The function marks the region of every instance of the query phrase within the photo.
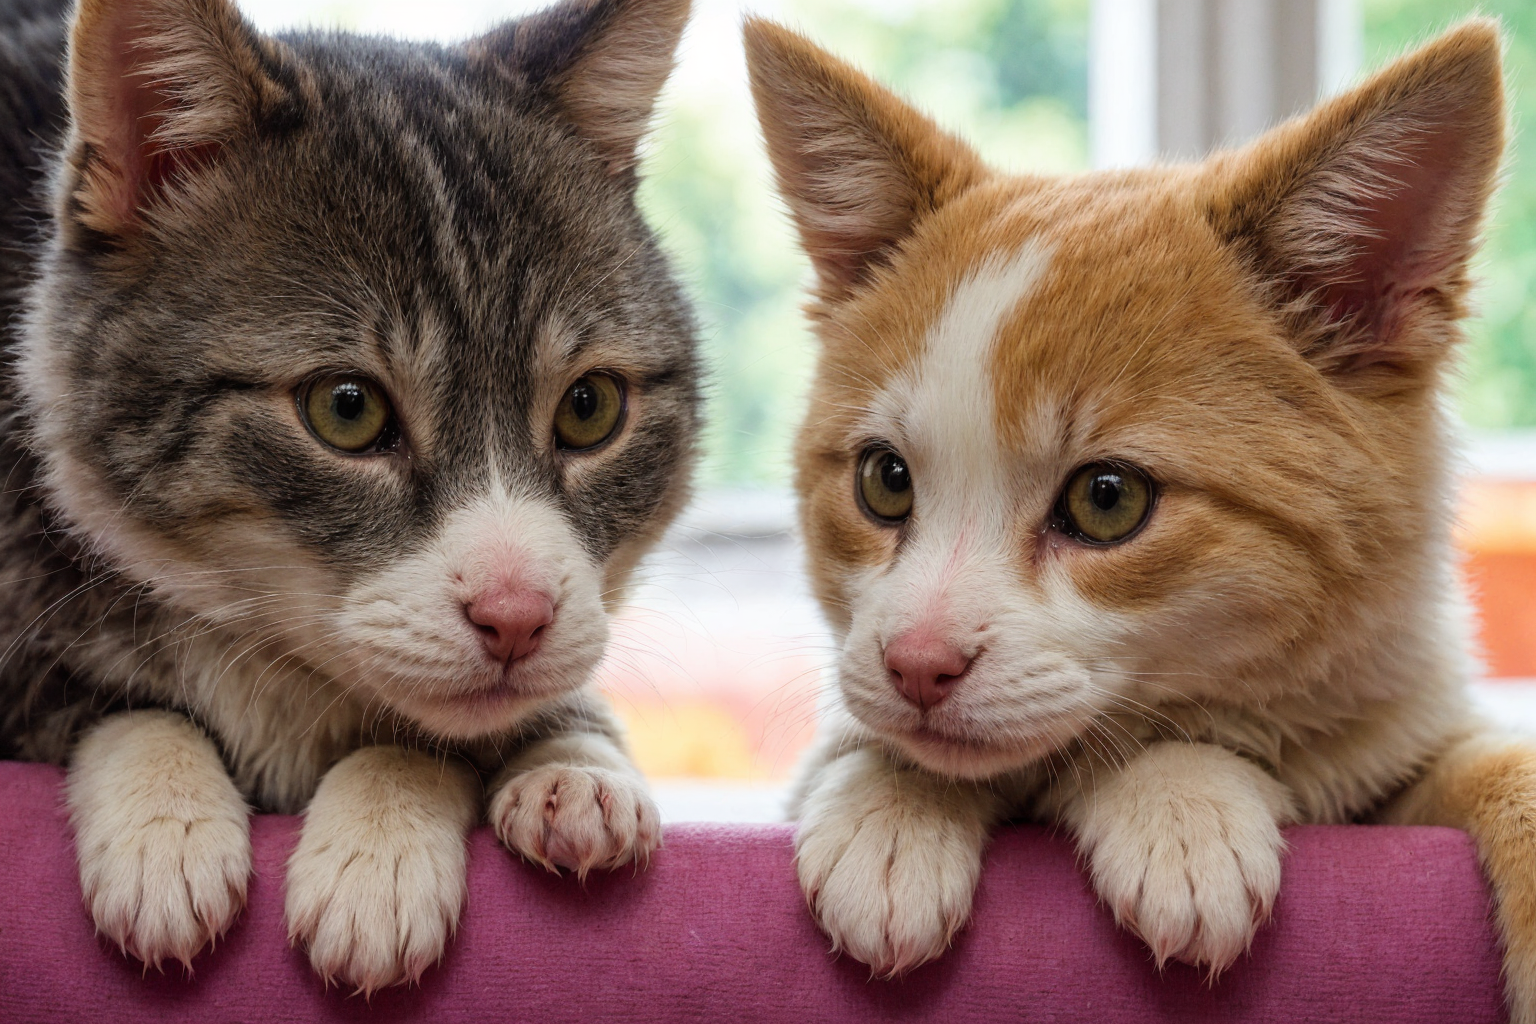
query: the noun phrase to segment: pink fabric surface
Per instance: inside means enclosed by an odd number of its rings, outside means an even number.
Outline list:
[[[260,815],[252,823],[256,873],[245,914],[217,949],[197,959],[194,976],[149,974],[96,939],[80,899],[57,769],[0,762],[0,1022],[361,1021],[501,1022],[832,1021],[1269,1022],[1323,1021],[1474,1024],[1503,1020],[1497,944],[1488,919],[1488,897],[1468,837],[1451,829],[1318,826],[1293,829],[1278,907],[1247,958],[1209,987],[1198,972],[1176,964],[1159,974],[1140,942],[1118,930],[1087,887],[1070,844],[1039,829],[1006,829],[991,847],[972,922],[946,957],[895,983],[870,980],[861,965],[832,957],[807,915],[794,878],[788,827],[672,826],[649,871],[577,881],[550,876],[511,857],[484,828],[471,839],[469,901],[448,956],[414,988],[390,990],[367,1001],[324,988],[286,941],[282,917],[283,864],[296,839],[298,819]]]

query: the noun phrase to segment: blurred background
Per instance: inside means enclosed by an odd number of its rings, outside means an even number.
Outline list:
[[[795,25],[900,90],[1005,169],[1050,173],[1198,156],[1215,144],[1238,141],[1317,100],[1471,12],[1499,16],[1508,32],[1507,62],[1516,128],[1508,175],[1478,269],[1482,284],[1457,403],[1471,436],[1460,536],[1481,617],[1488,672],[1478,696],[1504,718],[1536,725],[1536,302],[1536,173],[1530,137],[1519,130],[1536,99],[1536,4],[1529,0],[1001,0],[698,0],[677,73],[663,98],[644,166],[643,203],[697,300],[711,373],[710,422],[698,500],[648,565],[601,673],[670,820],[777,820],[785,785],[832,683],[833,644],[803,582],[786,458],[811,365],[813,344],[797,306],[808,270],[774,195],[747,94],[738,30],[744,12],[764,13]],[[241,0],[262,29],[315,25],[453,41],[545,4],[526,0]]]

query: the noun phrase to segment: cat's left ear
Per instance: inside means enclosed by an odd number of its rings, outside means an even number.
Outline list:
[[[1496,185],[1506,132],[1498,30],[1495,22],[1474,18],[1387,67],[1359,87],[1274,130],[1242,150],[1213,159],[1208,169],[1214,190],[1209,219],[1218,232],[1239,249],[1268,284],[1308,358],[1326,372],[1340,376],[1373,369],[1410,371],[1436,365],[1451,347],[1469,286],[1468,269],[1488,201]]]
[[[296,116],[292,83],[280,85],[274,44],[256,34],[229,0],[80,0],[70,34],[67,94],[72,122],[67,158],[72,175],[64,219],[108,238],[130,235],[176,189],[217,158],[221,149],[240,134]]]
[[[470,42],[469,51],[503,66],[550,96],[561,113],[596,147],[610,173],[627,174],[637,162],[639,145],[648,130],[656,99],[674,67],[676,51],[690,14],[691,0],[565,0],[551,8],[496,29]]]

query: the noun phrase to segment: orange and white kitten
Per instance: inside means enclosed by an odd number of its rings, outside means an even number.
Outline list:
[[[798,873],[813,912],[836,946],[888,976],[938,956],[966,919],[990,829],[1014,818],[1063,823],[1075,836],[1102,901],[1156,953],[1220,972],[1246,949],[1277,895],[1286,823],[1393,821],[1461,825],[1475,836],[1498,898],[1516,1020],[1536,1022],[1536,750],[1490,734],[1473,719],[1466,685],[1474,664],[1450,535],[1455,491],[1446,389],[1453,376],[1469,285],[1467,266],[1499,168],[1505,131],[1497,26],[1472,20],[1309,114],[1200,164],[1057,177],[1004,175],[879,85],[787,29],[752,19],[745,30],[754,93],[778,181],[818,276],[810,311],[820,342],[820,362],[796,456],[803,525],[816,592],[839,635],[841,711],[813,753],[796,796]]]

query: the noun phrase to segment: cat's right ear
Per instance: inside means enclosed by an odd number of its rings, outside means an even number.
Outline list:
[[[986,175],[985,167],[971,148],[865,75],[794,32],[761,18],[748,18],[743,29],[751,85],[768,152],[781,190],[818,277],[820,299],[836,303],[865,281],[872,270],[886,261],[922,216],[938,208]]]
[[[1395,389],[1403,376],[1436,369],[1460,336],[1453,324],[1465,314],[1464,298],[1470,286],[1469,268],[1489,201],[1497,182],[1506,133],[1501,63],[1501,31],[1493,20],[1471,19],[1371,76],[1360,85],[1264,135],[1242,149],[1214,157],[1207,168],[1214,186],[1209,207],[1210,223],[1242,259],[1262,276],[1306,357],[1325,373],[1359,388],[1369,379]]]
[[[228,0],[80,0],[70,35],[67,90],[71,121],[68,160],[72,175],[63,213],[68,220],[102,236],[123,237],[140,229],[146,214],[178,187],[185,187],[200,169],[216,160],[223,146],[262,117],[292,106],[294,95],[275,80],[273,56]]]
[[[470,42],[469,53],[519,77],[551,98],[557,108],[596,149],[607,170],[615,176],[628,176],[638,160],[638,148],[650,123],[656,99],[674,67],[676,51],[689,17],[692,0],[564,0],[546,10],[504,25]]]

